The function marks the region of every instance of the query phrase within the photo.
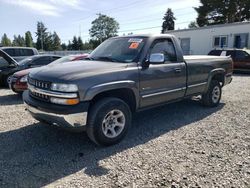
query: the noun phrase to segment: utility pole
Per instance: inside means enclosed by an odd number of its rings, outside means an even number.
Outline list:
[[[43,52],[43,33],[41,33],[41,46]]]

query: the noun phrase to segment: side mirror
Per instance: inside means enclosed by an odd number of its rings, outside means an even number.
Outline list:
[[[149,63],[152,64],[161,64],[165,62],[164,54],[160,53],[153,53],[155,54],[151,54],[149,58]]]

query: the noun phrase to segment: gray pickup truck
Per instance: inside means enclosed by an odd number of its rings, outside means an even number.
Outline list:
[[[29,90],[23,93],[24,102],[27,106],[27,109],[35,119],[42,122],[72,130],[81,131],[87,131],[89,138],[97,144],[106,146],[117,143],[123,139],[127,132],[131,124],[132,114],[138,111],[196,96],[202,96],[201,100],[203,104],[210,107],[214,107],[218,105],[221,99],[222,87],[231,82],[232,78],[232,61],[230,57],[205,56],[187,56],[183,57],[182,51],[177,40],[173,35],[136,35],[110,38],[97,47],[85,61],[50,65],[37,69],[29,74],[28,83]]]

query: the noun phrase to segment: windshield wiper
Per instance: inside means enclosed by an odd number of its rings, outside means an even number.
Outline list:
[[[105,61],[118,62],[126,63],[124,62],[126,61],[122,61],[108,56],[99,56],[91,59],[95,60],[99,61],[97,60]]]

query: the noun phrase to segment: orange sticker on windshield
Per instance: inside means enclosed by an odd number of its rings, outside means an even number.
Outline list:
[[[139,45],[139,43],[138,42],[135,42],[131,43],[132,44],[128,47],[131,49],[137,49]]]

